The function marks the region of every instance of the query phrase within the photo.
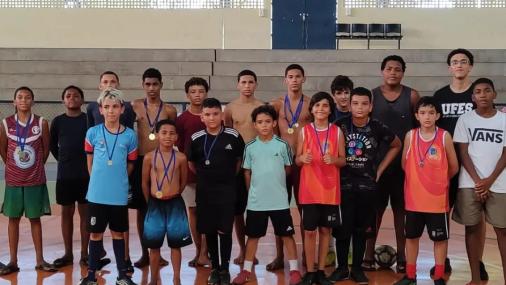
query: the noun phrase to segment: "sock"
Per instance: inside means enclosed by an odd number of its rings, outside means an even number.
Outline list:
[[[90,239],[89,244],[88,273],[87,279],[90,280],[94,281],[96,280],[95,273],[98,267],[98,263],[100,258],[100,255],[103,249],[103,241],[101,240],[97,241],[91,240]]]
[[[336,252],[338,264],[338,268],[347,268],[348,266],[348,258],[350,243],[351,238],[348,238],[344,239],[336,239]]]
[[[297,259],[293,260],[289,260],[289,270],[292,271],[296,271],[300,270],[298,268],[298,263]]]
[[[250,272],[252,272],[253,262],[251,261],[246,260],[244,261],[243,270]]]
[[[406,267],[406,274],[408,278],[412,279],[416,279],[416,264],[407,264]]]
[[[220,270],[224,270],[228,271],[229,270],[229,266],[231,254],[232,244],[232,238],[231,234],[219,234],[220,244],[220,251],[221,261]]]
[[[125,241],[122,239],[113,239],[113,248],[117,265],[119,279],[122,279],[126,277],[126,272],[125,251]]]
[[[362,264],[366,246],[366,242],[365,233],[359,233],[353,235],[353,240],[352,238],[353,246],[353,250],[352,254],[353,258],[352,257],[353,263],[352,267],[362,270],[361,267]]]
[[[218,241],[217,234],[206,234],[206,240],[211,261],[212,267],[212,269],[218,269],[219,267],[219,262],[218,245]]]
[[[434,280],[437,280],[443,278],[444,274],[445,266],[444,264],[436,264],[435,267],[434,276]]]
[[[334,240],[336,240],[331,236],[330,235],[329,242],[329,252],[335,252]]]

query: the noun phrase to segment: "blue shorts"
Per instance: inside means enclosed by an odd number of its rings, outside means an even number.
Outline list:
[[[192,240],[186,212],[186,207],[181,196],[168,200],[161,200],[150,197],[144,222],[143,244],[148,248],[157,249],[162,247],[165,236],[167,236],[167,243],[170,248],[180,248],[191,244]]]

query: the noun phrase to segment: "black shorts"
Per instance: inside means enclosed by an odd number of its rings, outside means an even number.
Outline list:
[[[317,229],[317,227],[321,227],[334,228],[340,225],[342,220],[340,205],[309,204],[302,204],[302,221],[304,229],[308,231],[313,231]]]
[[[132,209],[145,210],[147,206],[142,190],[142,169],[144,156],[139,156],[134,165],[134,168],[129,178],[130,182],[130,186],[128,196],[128,208]]]
[[[258,211],[247,210],[246,227],[245,232],[248,237],[259,238],[265,236],[267,231],[268,223],[268,219],[270,218],[276,236],[291,236],[295,233],[292,219],[290,209],[282,209],[284,210]]]
[[[407,239],[415,239],[421,237],[421,236],[426,225],[429,238],[433,241],[443,241],[449,239],[449,224],[448,213],[427,213],[407,211],[406,212],[405,226],[406,236]]]
[[[292,195],[292,187],[293,189],[293,196],[295,199],[297,206],[301,206],[300,205],[298,201],[298,193],[300,181],[300,167],[294,164],[291,167],[290,175],[289,173],[286,178],[286,184],[288,195],[289,204],[291,203]],[[295,161],[295,158],[292,160]]]
[[[215,234],[219,232],[226,234],[232,233],[233,224],[235,215],[235,209],[233,204],[211,204],[197,203],[196,211],[197,213],[197,229],[199,233],[204,234]]]
[[[399,169],[394,172],[389,172],[382,175],[377,184],[378,194],[379,192],[378,203],[379,201],[378,208],[383,211],[389,205],[389,200],[393,211],[401,210],[405,210],[404,203],[404,178],[405,178],[403,170],[399,168]]]
[[[333,236],[338,239],[345,239],[354,236],[371,237],[375,235],[376,231],[376,220],[377,212],[375,207],[377,199],[377,191],[373,190],[360,190],[356,187],[349,190],[341,190],[341,198],[342,224],[339,226],[333,229]]]
[[[56,182],[56,200],[57,204],[64,206],[68,206],[73,205],[77,202],[77,203],[82,204],[87,203],[86,197],[88,188],[89,178],[83,178],[81,179],[58,179]]]
[[[244,170],[241,169],[237,175],[236,178],[236,192],[235,211],[235,215],[242,215],[245,213],[247,204],[248,194],[245,183],[244,174]]]
[[[455,204],[458,189],[459,189],[459,172],[454,176],[450,179],[449,188],[449,204],[451,210]]]
[[[103,204],[99,204],[90,202],[88,205],[88,217],[87,228],[90,233],[104,233],[108,224],[110,230],[116,232],[124,232],[128,231],[129,226],[128,222],[128,210],[127,206],[107,205]]]

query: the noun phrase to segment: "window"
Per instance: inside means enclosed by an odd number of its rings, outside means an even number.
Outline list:
[[[344,0],[344,7],[347,8],[506,8],[506,0]]]

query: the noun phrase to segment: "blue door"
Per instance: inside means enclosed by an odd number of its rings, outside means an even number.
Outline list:
[[[303,15],[305,8],[305,0],[272,0],[272,49],[304,49],[304,26]]]
[[[306,14],[305,18],[306,26],[306,42],[305,49],[336,49],[336,0],[306,0]]]

